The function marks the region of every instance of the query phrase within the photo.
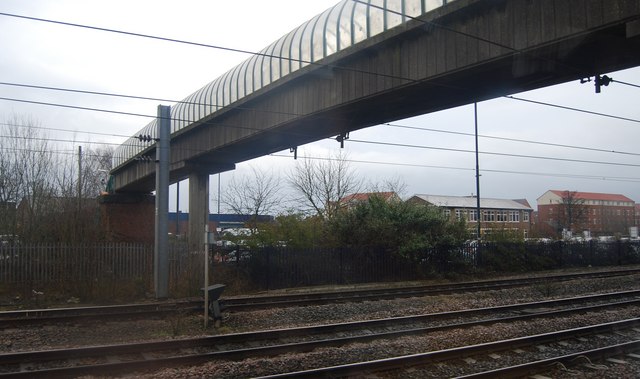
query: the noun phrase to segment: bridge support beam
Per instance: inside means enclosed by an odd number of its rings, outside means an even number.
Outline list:
[[[209,176],[208,172],[195,172],[189,175],[189,247],[191,252],[201,251],[205,242],[204,237],[205,228],[208,224],[209,212]]]

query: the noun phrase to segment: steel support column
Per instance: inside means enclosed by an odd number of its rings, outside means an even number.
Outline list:
[[[156,178],[155,223],[154,256],[154,281],[156,298],[168,298],[168,293],[169,260],[168,257],[168,216],[169,194],[169,170],[170,150],[169,152],[171,120],[170,106],[165,106],[159,105],[157,111],[158,123],[158,127],[156,151]]]
[[[208,223],[209,209],[209,174],[206,172],[194,172],[189,177],[189,243],[190,251],[195,252],[201,251],[204,243],[204,237],[205,227]]]

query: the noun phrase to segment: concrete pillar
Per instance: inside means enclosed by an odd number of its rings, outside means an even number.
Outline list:
[[[190,251],[202,251],[204,243],[204,237],[205,227],[208,223],[209,211],[209,173],[194,172],[189,177],[189,243]]]

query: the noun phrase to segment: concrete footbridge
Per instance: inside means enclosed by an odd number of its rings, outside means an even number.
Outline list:
[[[636,66],[640,60],[640,0],[378,0],[344,0],[303,24],[173,106],[170,113],[171,155],[171,181],[184,179],[196,172],[216,173],[232,169],[236,163],[373,125],[505,95]],[[153,154],[156,145],[137,139],[139,135],[157,137],[157,123],[155,119],[116,149],[114,160],[115,191],[120,192],[147,192],[154,189],[154,167],[139,158]]]
[[[190,208],[208,212],[208,175],[234,169],[236,163],[329,137],[344,138],[353,130],[519,92],[600,75],[640,65],[640,0],[343,0],[301,25],[170,108],[165,117],[170,137],[169,182],[190,179]],[[116,193],[148,193],[155,188],[155,166],[140,158],[156,155],[159,118],[147,125],[119,147],[114,154],[113,184]],[[151,137],[152,141],[140,141],[139,135]]]

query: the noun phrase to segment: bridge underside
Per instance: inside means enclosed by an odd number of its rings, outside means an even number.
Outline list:
[[[414,20],[331,56],[320,65],[310,65],[244,98],[231,106],[219,111],[172,136],[171,147],[171,181],[184,179],[194,172],[212,174],[233,169],[236,163],[346,132],[426,113],[640,65],[640,2],[625,0],[492,0],[459,0],[424,16],[420,21]],[[149,192],[154,188],[154,164],[133,162],[115,170],[115,189],[120,192]]]

